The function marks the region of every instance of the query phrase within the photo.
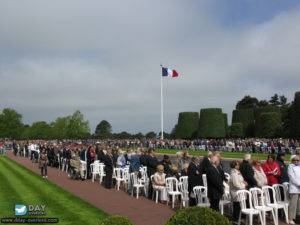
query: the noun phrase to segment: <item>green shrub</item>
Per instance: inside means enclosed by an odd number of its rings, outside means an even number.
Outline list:
[[[254,112],[255,116],[255,136],[258,137],[265,137],[262,130],[262,125],[261,116],[259,116],[263,113],[273,112],[278,113],[280,119],[281,121],[280,108],[276,106],[265,106],[267,107],[262,107],[256,108]]]
[[[114,216],[112,216],[105,219],[101,221],[100,225],[133,225],[133,223],[127,218],[116,215]]]
[[[253,137],[254,135],[254,125],[255,121],[254,118],[254,114],[253,109],[236,109],[238,110],[233,110],[232,119],[232,123],[242,123],[243,125],[243,136],[241,137]]]
[[[226,136],[224,137],[229,137],[229,132],[228,121],[227,114],[225,113],[223,113],[224,120],[225,130],[225,134]]]
[[[281,125],[281,121],[280,114],[275,112],[269,112],[265,113],[261,113],[260,118],[261,133],[262,137],[271,138],[275,137],[279,137],[281,133],[282,126]]]
[[[193,138],[195,132],[197,132],[199,121],[199,113],[197,112],[182,112],[180,113],[179,114],[178,121],[176,129],[176,138],[179,139],[189,139]]]
[[[300,136],[300,92],[296,92],[295,94],[293,110],[293,117],[292,119],[293,123],[292,136],[295,137],[299,138]]]
[[[243,124],[241,123],[232,123],[231,128],[231,137],[235,138],[239,138],[243,137]]]
[[[205,109],[201,109],[200,114],[199,126],[198,131],[198,136],[202,138],[222,138],[226,136],[224,117],[221,109],[219,108],[209,108]]]
[[[167,222],[166,225],[229,225],[231,224],[229,220],[224,216],[217,212],[207,207],[191,207],[177,211]]]

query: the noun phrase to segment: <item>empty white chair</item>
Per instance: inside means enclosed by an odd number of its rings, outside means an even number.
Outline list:
[[[274,224],[277,225],[278,225],[278,221],[275,215],[273,208],[271,207],[266,206],[264,202],[264,196],[262,190],[259,188],[252,188],[251,187],[250,192],[252,196],[252,200],[254,209],[260,210],[262,214],[263,222],[264,225],[266,225],[266,212],[271,212],[273,217]]]
[[[189,201],[188,183],[188,176],[183,176],[179,178],[179,189],[181,193],[181,206],[179,207],[188,207]]]
[[[287,225],[289,223],[288,220],[288,207],[285,203],[281,204],[277,202],[274,188],[270,186],[263,186],[262,189],[264,196],[265,201],[266,199],[266,205],[273,208],[277,222],[278,220],[278,209],[283,209],[284,213],[285,213],[286,221]],[[271,202],[270,193],[270,191],[273,197],[273,203]]]
[[[225,172],[226,173],[224,173],[227,180],[230,181],[230,174]]]
[[[178,185],[178,181],[177,179],[173,177],[168,177],[170,178],[166,178],[166,184],[168,196],[172,196],[172,207],[173,209],[175,204],[175,200],[180,194],[181,196],[181,191],[180,193]],[[168,199],[167,203],[167,205],[169,201]]]
[[[126,181],[126,180],[124,176],[124,173],[122,168],[115,168],[114,171],[115,172],[116,186],[117,190],[119,190],[121,183],[123,183],[125,187]]]
[[[273,187],[275,191],[275,193],[276,199],[279,204],[286,204],[288,207],[289,202],[287,193],[286,186],[282,184],[274,184]]]
[[[89,166],[91,166],[92,182],[94,182],[94,181],[97,177],[98,174],[100,178],[100,168],[99,164],[95,164],[93,163]]]
[[[131,194],[132,192],[132,197],[133,195],[133,191],[135,187],[136,191],[136,197],[138,200],[139,194],[140,187],[141,188],[145,189],[144,190],[145,196],[146,194],[146,189],[144,185],[145,184],[142,184],[135,173],[131,173],[130,175],[132,183],[132,187],[133,187]]]
[[[229,206],[231,210],[232,208],[232,203],[229,191],[228,193],[225,192],[222,197],[219,203],[219,206],[220,212],[223,216],[224,212],[224,206]]]
[[[103,176],[104,178],[106,176],[105,169],[104,171],[105,165],[103,164],[99,164],[99,171],[100,169],[99,177],[100,175],[99,183],[101,184],[103,180]]]
[[[238,192],[237,190],[238,201],[240,202],[241,210],[240,212],[238,224],[240,225],[241,219],[241,215],[244,214],[247,216],[247,221],[249,217],[249,224],[252,225],[253,223],[253,215],[258,215],[260,219],[261,224],[263,224],[262,215],[260,210],[256,209],[253,208],[252,203],[252,197],[250,192],[246,190],[239,190]],[[249,209],[246,205],[246,199],[250,200],[249,201]]]
[[[81,168],[85,175],[85,180],[87,177],[86,165],[86,161],[80,161]]]
[[[202,207],[209,207],[210,205],[207,195],[207,188],[203,186],[195,186],[193,189],[194,194],[196,198],[196,200],[197,206]]]

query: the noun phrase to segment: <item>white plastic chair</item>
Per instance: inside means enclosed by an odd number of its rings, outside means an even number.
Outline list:
[[[275,191],[276,199],[279,204],[286,204],[288,207],[289,201],[287,193],[286,186],[282,184],[274,184],[273,187]],[[283,193],[283,197],[282,194],[280,193]],[[282,192],[281,191],[282,189]]]
[[[264,196],[262,190],[259,188],[252,188],[249,190],[252,196],[252,200],[254,209],[260,210],[262,215],[263,221],[263,225],[266,225],[266,212],[270,212],[271,211],[273,218],[274,224],[277,225],[278,225],[278,221],[275,215],[273,208],[271,207],[266,206],[264,202]]]
[[[175,200],[180,194],[181,196],[181,192],[179,190],[178,181],[177,179],[173,177],[168,177],[170,178],[166,178],[166,185],[168,196],[172,195],[172,207],[173,209],[175,204]],[[169,201],[168,199],[167,203],[167,205]]]
[[[264,193],[264,198],[266,201],[266,205],[273,208],[276,218],[277,222],[278,220],[278,209],[283,209],[284,213],[285,213],[286,221],[287,225],[289,223],[288,218],[288,206],[284,203],[281,204],[277,202],[277,201],[274,188],[270,186],[263,186],[262,189],[263,195]],[[271,191],[273,198],[273,203],[271,203],[270,194]]]
[[[223,216],[224,212],[224,206],[229,206],[231,210],[232,208],[232,203],[230,195],[230,193],[224,193],[221,200],[220,199],[219,206],[220,212]]]
[[[207,189],[207,179],[206,174],[202,174],[203,184]]]
[[[92,182],[94,182],[94,181],[97,177],[98,174],[100,178],[100,168],[99,164],[95,164],[93,163],[89,166],[91,166]]]
[[[210,205],[207,195],[207,188],[203,186],[195,186],[193,189],[194,194],[196,198],[196,202],[198,207],[209,207]]]
[[[179,189],[181,193],[181,203],[180,207],[182,208],[183,207],[188,207],[189,203],[189,199],[188,184],[188,176],[183,176],[179,178]]]
[[[226,173],[224,173],[227,180],[230,181],[230,174],[225,172]]]
[[[158,203],[158,197],[160,190],[156,188],[155,182],[154,179],[154,175],[151,175],[150,179],[151,179],[153,191],[152,194],[152,200],[154,200],[154,194],[155,196],[155,202]]]
[[[146,194],[146,189],[144,185],[145,184],[142,184],[135,173],[131,173],[130,175],[132,183],[133,190],[132,191],[132,197],[133,195],[133,191],[135,187],[136,189],[136,196],[137,200],[139,196],[139,189],[142,188],[144,189],[145,196]]]
[[[99,182],[101,184],[103,180],[103,176],[104,178],[106,176],[105,169],[104,171],[105,165],[103,164],[99,164],[100,173],[99,174],[100,177]]]
[[[124,176],[123,169],[121,168],[115,168],[114,171],[115,172],[116,186],[117,190],[119,190],[121,182],[122,183],[123,183],[125,187],[126,181],[126,180]]]
[[[237,191],[238,200],[240,203],[241,209],[239,217],[238,225],[240,225],[241,219],[241,215],[244,214],[247,216],[247,222],[249,217],[249,225],[252,225],[253,223],[253,215],[258,215],[260,219],[261,224],[263,224],[263,221],[261,211],[257,209],[254,209],[252,205],[252,197],[250,192],[246,190],[241,190]],[[246,203],[246,199],[250,200],[249,201],[249,208],[247,208]]]
[[[80,160],[81,166],[82,169],[85,175],[85,180],[87,177],[86,165],[86,161],[84,161]]]

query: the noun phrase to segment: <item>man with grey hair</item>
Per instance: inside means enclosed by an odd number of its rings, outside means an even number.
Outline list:
[[[210,201],[210,208],[216,211],[219,211],[219,203],[224,193],[223,179],[221,177],[218,168],[220,161],[218,157],[217,156],[213,156],[211,160],[212,164],[207,170],[206,178],[207,176],[208,197]]]
[[[248,184],[248,189],[249,189],[253,187],[257,186],[257,182],[255,178],[254,177],[254,171],[252,165],[252,159],[250,154],[245,154],[244,157],[243,161],[240,165],[240,171],[244,179]]]
[[[200,171],[202,174],[206,174],[207,170],[211,165],[211,158],[213,157],[213,153],[210,151],[208,151],[206,156],[203,159],[200,165]]]

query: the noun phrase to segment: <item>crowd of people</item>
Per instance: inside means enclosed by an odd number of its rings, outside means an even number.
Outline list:
[[[224,170],[220,151],[216,150],[207,151],[207,155],[202,160],[197,156],[190,157],[188,151],[184,151],[176,152],[176,160],[170,160],[169,155],[164,155],[161,161],[157,159],[154,147],[147,148],[142,145],[134,150],[128,146],[124,152],[121,144],[120,148],[116,142],[101,142],[94,144],[73,142],[73,143],[68,142],[63,144],[59,143],[28,141],[30,142],[14,142],[12,147],[15,155],[23,155],[29,158],[35,162],[39,162],[42,177],[47,179],[47,166],[57,167],[59,168],[63,165],[62,161],[64,161],[79,175],[78,178],[82,180],[91,179],[91,169],[90,165],[97,160],[105,165],[105,188],[112,188],[113,184],[113,172],[114,168],[122,168],[129,167],[129,172],[141,177],[140,167],[146,167],[149,180],[148,192],[146,196],[151,199],[153,192],[153,188],[160,191],[160,202],[165,205],[168,200],[168,196],[166,186],[166,178],[171,177],[178,179],[183,176],[188,176],[189,206],[197,205],[197,199],[193,191],[193,187],[202,186],[207,186],[207,196],[209,200],[210,206],[213,210],[219,211],[219,205],[228,185],[233,207],[232,221],[237,223],[241,209],[239,199],[237,193],[240,190],[249,190],[255,187],[261,188],[267,185],[281,184],[288,183],[290,200],[288,217],[290,224],[294,224],[294,220],[300,207],[300,171],[299,158],[296,154],[291,156],[289,166],[285,162],[286,151],[282,148],[277,154],[277,159],[272,152],[268,154],[267,160],[263,165],[259,158],[252,159],[251,154],[246,153],[242,162],[234,161],[230,163],[231,171],[230,176],[227,176]],[[137,190],[132,189],[132,184],[127,193],[131,194]],[[206,180],[203,179],[203,174],[206,174]],[[84,167],[81,165],[85,162]]]

